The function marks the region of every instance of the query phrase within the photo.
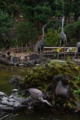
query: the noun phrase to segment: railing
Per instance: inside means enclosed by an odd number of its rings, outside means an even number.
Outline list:
[[[50,51],[55,50],[59,48],[62,48],[60,49],[64,50],[64,47],[44,47],[44,51]],[[73,48],[76,49],[76,47],[65,47],[65,50]]]
[[[32,48],[30,47],[19,47],[15,48],[10,48],[10,51],[13,52],[17,53],[24,52],[28,52],[32,51]],[[66,48],[62,47],[44,47],[44,52],[47,51],[56,51],[56,49],[60,48],[62,52],[65,51],[67,51],[67,49],[73,49],[71,48],[76,49],[76,47],[64,47]]]
[[[28,47],[18,47],[16,48],[10,48],[10,51],[13,52],[18,53],[22,52],[26,52],[32,48]]]

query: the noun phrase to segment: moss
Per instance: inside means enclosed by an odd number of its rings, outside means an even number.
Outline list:
[[[66,109],[64,108],[70,109],[75,108],[75,103],[74,105],[73,100],[78,100],[79,98],[74,91],[77,90],[79,90],[80,88],[80,84],[78,79],[76,79],[76,75],[78,77],[80,74],[80,67],[78,66],[73,62],[63,62],[61,63],[57,62],[53,62],[52,60],[47,64],[46,64],[39,66],[35,67],[29,72],[28,72],[26,76],[23,84],[24,84],[25,87],[27,84],[27,87],[35,87],[41,90],[46,92],[47,91],[51,91],[55,92],[55,87],[58,81],[59,80],[57,80],[53,82],[53,79],[56,75],[57,77],[60,76],[64,76],[65,79],[62,81],[64,84],[65,85],[69,84],[70,86],[70,92],[68,101],[65,100],[64,102],[62,97],[59,101],[62,101],[63,103],[63,104],[60,102],[56,103],[55,95],[53,100],[52,98],[52,102],[55,101],[55,104],[56,108],[61,107],[60,105],[62,104],[63,108]]]

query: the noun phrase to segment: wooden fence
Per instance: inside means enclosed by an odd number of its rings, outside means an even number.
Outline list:
[[[18,53],[23,52],[27,52],[32,49],[30,48],[32,47],[19,47],[15,48],[10,48],[10,51],[13,52]]]
[[[67,51],[68,49],[72,50],[70,49],[76,49],[76,47],[64,47],[66,48],[62,47],[44,47],[44,52],[49,51],[56,51],[56,49],[61,49],[62,53],[63,51]],[[19,47],[15,48],[10,48],[10,51],[13,52],[18,53],[23,52],[27,52],[32,51],[33,52],[31,47]]]

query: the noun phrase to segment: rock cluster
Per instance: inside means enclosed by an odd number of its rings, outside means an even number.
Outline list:
[[[74,111],[78,109],[79,111],[79,105],[80,91],[79,93],[80,85],[80,66],[78,66],[73,62],[56,61],[51,61],[44,64],[37,66],[33,67],[29,72],[27,72],[24,80],[21,80],[23,81],[19,83],[19,88],[17,88],[21,91],[23,90],[26,96],[27,94],[27,89],[30,88],[36,88],[42,90],[44,94],[44,99],[47,99],[53,105],[53,109],[57,110],[68,111]],[[39,109],[41,107],[40,105]]]
[[[24,100],[24,98],[20,97],[19,98],[18,91],[17,89],[13,89],[11,95],[7,96],[4,92],[0,92],[0,112],[1,110],[7,112],[12,112],[20,110],[24,108],[26,108],[26,106],[22,105],[22,103]]]

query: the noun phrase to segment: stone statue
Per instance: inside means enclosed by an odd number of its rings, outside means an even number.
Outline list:
[[[59,45],[60,47],[63,43],[65,45],[67,41],[66,34],[64,32],[64,17],[63,15],[62,22],[62,26],[60,36],[60,45]]]
[[[43,25],[42,30],[42,35],[41,40],[37,42],[35,46],[34,51],[39,53],[43,52],[44,44],[45,44],[44,35],[44,31],[46,27],[49,23],[49,21],[47,24]]]
[[[63,43],[64,45],[64,50],[65,48],[65,47],[67,40],[66,34],[64,32],[64,15],[62,18],[62,24],[60,36],[60,44],[59,46],[60,48]],[[59,52],[57,57],[58,59],[59,57]]]
[[[75,53],[75,57],[76,59],[77,53],[80,53],[80,42],[77,42],[76,47],[77,49]]]

